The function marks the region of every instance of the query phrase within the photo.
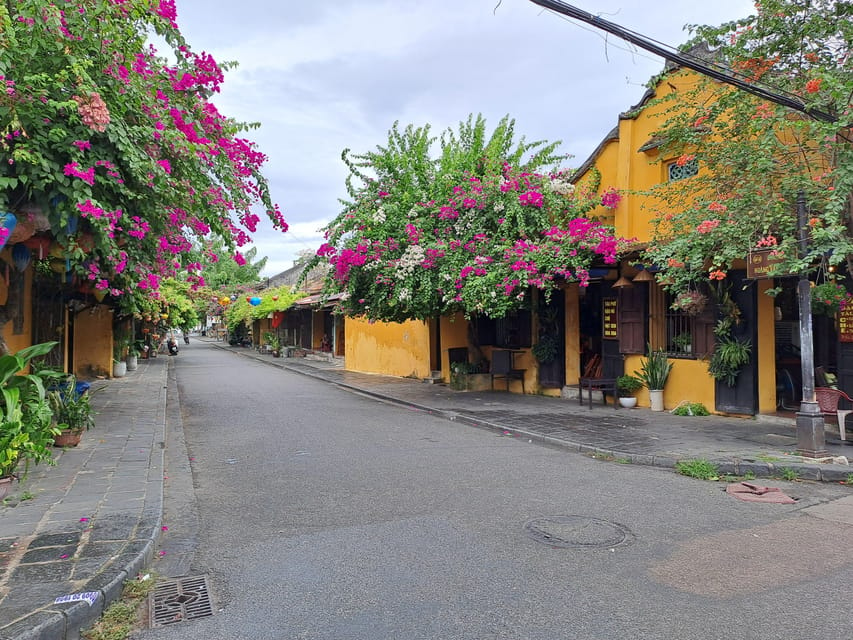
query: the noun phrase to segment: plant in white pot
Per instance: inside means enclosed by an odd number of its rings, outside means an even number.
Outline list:
[[[673,365],[669,360],[665,351],[652,349],[651,345],[648,345],[646,357],[642,360],[638,376],[649,391],[650,405],[652,411],[664,411],[663,390]]]
[[[642,380],[635,376],[627,374],[618,377],[616,383],[620,405],[627,408],[631,408],[636,407],[637,399],[634,394],[644,386]]]

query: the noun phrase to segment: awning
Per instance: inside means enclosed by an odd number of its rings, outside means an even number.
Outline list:
[[[337,293],[326,296],[323,294],[316,294],[294,301],[293,306],[303,308],[315,306],[320,306],[324,308],[335,306],[336,302],[345,298],[347,294],[345,293]]]

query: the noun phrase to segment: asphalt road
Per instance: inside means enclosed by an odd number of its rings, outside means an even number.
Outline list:
[[[264,639],[600,639],[853,638],[849,603],[853,601],[853,526],[815,517],[806,508],[849,495],[847,488],[809,483],[774,483],[801,501],[795,505],[752,504],[725,495],[722,484],[692,480],[661,469],[604,462],[386,404],[195,341],[175,359],[185,433],[171,434],[163,556],[152,568],[162,574],[208,575],[215,615],[137,633],[146,640],[231,638]],[[524,527],[534,521],[551,539],[535,540]],[[556,547],[556,537],[575,545]]]

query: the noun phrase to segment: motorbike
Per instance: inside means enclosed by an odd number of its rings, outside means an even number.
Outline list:
[[[167,346],[168,352],[170,356],[174,356],[178,354],[179,348],[178,350],[178,345],[176,340],[172,338],[167,341]]]
[[[183,339],[185,344],[189,344],[190,340],[189,341],[189,336],[188,334],[184,334]]]

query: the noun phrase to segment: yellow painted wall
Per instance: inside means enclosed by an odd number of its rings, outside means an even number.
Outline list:
[[[468,348],[468,323],[463,314],[459,313],[453,316],[441,317],[439,321],[439,328],[441,348],[441,365],[442,377],[445,382],[450,382],[449,356],[448,350],[452,348]]]
[[[345,366],[347,370],[423,379],[430,375],[430,349],[428,324],[422,321],[411,321],[400,323],[369,322],[362,318],[347,318],[345,325]]]
[[[715,404],[715,383],[708,373],[708,360],[698,360],[674,358],[669,360],[674,364],[666,384],[663,397],[665,409],[670,410],[684,402],[694,402],[702,403],[709,411],[713,412]],[[625,374],[635,374],[640,370],[642,355],[627,355],[625,359]],[[650,406],[648,390],[643,389],[636,393],[639,406],[648,408]]]
[[[14,334],[13,323],[11,319],[5,326],[3,332],[10,354],[32,345],[32,323],[33,319],[32,288],[33,267],[32,262],[23,275],[25,279],[22,300],[24,321],[22,330],[19,334]],[[8,297],[8,288],[6,282],[6,274],[7,268],[11,276],[13,269],[11,262],[11,250],[7,247],[2,252],[0,263],[0,300],[4,305]]]
[[[774,413],[777,407],[776,382],[774,299],[763,293],[774,285],[773,281],[769,280],[757,282],[758,292],[757,345],[753,345],[758,358],[758,413]]]
[[[81,377],[88,377],[92,375],[112,375],[113,349],[113,332],[112,328],[113,314],[109,307],[102,305],[97,305],[77,313],[74,319],[74,341],[73,360],[71,369],[74,374]]]

